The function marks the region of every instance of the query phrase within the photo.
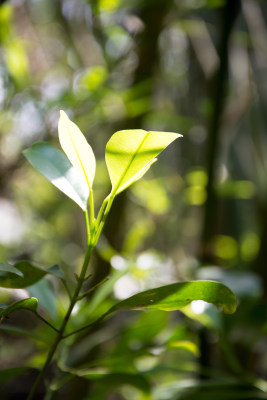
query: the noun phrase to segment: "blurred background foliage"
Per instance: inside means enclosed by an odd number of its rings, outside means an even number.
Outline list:
[[[93,276],[87,284],[92,285],[109,275],[111,279],[88,300],[80,302],[68,329],[76,329],[100,315],[116,299],[122,299],[146,288],[186,279],[213,279],[227,284],[238,296],[239,306],[235,315],[226,316],[213,307],[197,301],[181,312],[120,312],[89,335],[82,333],[60,348],[48,399],[142,400],[259,399],[267,398],[267,346],[266,342],[267,322],[267,118],[267,1],[245,0],[14,0],[0,1],[0,261],[31,260],[45,268],[57,263],[63,268],[70,284],[74,281],[74,273],[80,266],[85,247],[85,233],[81,211],[32,168],[21,155],[22,150],[37,141],[44,140],[58,147],[57,126],[60,108],[64,110],[79,126],[93,148],[98,161],[95,185],[95,198],[98,206],[109,192],[110,184],[104,160],[105,143],[116,130],[134,128],[179,132],[185,136],[164,152],[145,177],[119,196],[115,203],[102,239],[92,262]],[[32,383],[38,367],[42,364],[53,333],[26,313],[15,313],[1,327],[1,399],[23,399]],[[28,288],[28,294],[39,298],[41,313],[56,323],[61,319],[67,304],[63,289],[55,280],[48,278]],[[26,297],[25,290],[0,290],[0,303]]]

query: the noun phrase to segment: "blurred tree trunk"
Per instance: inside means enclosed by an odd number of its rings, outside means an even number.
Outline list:
[[[220,17],[220,26],[219,31],[221,34],[218,47],[219,63],[218,67],[209,83],[211,92],[210,97],[213,108],[208,127],[207,162],[206,166],[208,175],[207,198],[204,209],[203,231],[200,246],[200,261],[204,263],[212,262],[213,256],[210,247],[211,240],[218,230],[216,218],[217,214],[218,202],[214,187],[216,170],[216,164],[219,148],[219,138],[222,114],[225,102],[228,79],[228,61],[229,56],[228,51],[231,34],[241,5],[239,0],[234,1],[227,0],[223,8],[219,9]],[[207,330],[203,327],[200,334],[200,346],[201,352],[200,357],[200,376],[202,379],[207,376],[201,372],[212,366],[211,354],[210,350]]]
[[[219,60],[219,65],[209,83],[210,91],[210,97],[212,105],[212,113],[208,125],[207,162],[206,166],[208,175],[207,198],[204,209],[203,229],[200,247],[200,259],[204,262],[209,262],[213,259],[210,249],[210,241],[217,232],[216,219],[216,210],[218,206],[218,200],[215,192],[214,185],[216,176],[216,161],[218,156],[219,146],[219,138],[222,114],[225,102],[228,79],[228,49],[232,30],[240,9],[240,0],[233,1],[228,0],[220,11],[221,26],[220,30],[221,34],[218,50]]]

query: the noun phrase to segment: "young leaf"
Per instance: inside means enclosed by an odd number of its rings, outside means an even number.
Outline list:
[[[149,132],[142,130],[123,130],[115,133],[108,142],[106,148],[106,161],[112,185],[112,194],[115,195],[125,189],[144,175],[155,160],[155,157],[162,151],[172,142],[182,135],[170,132]]]
[[[121,309],[155,309],[168,311],[177,310],[187,305],[195,300],[200,300],[211,303],[224,309],[224,312],[230,314],[235,312],[237,304],[236,298],[232,291],[227,287],[219,282],[207,281],[190,281],[186,282],[176,283],[142,292],[122,301],[115,305],[109,310],[108,314]]]
[[[86,180],[90,190],[91,190],[95,174],[96,164],[95,157],[91,147],[77,125],[72,122],[68,117],[65,112],[61,110],[60,113],[60,117],[58,127],[60,144],[65,153],[74,167]]]
[[[89,197],[89,190],[86,182],[74,168],[66,157],[60,151],[45,143],[40,142],[23,151],[23,153],[30,163],[55,186],[79,205],[84,210],[86,210],[88,197]]]
[[[1,321],[6,317],[8,316],[14,311],[21,309],[27,310],[35,313],[37,309],[38,304],[38,300],[36,298],[32,297],[30,298],[29,298],[17,301],[8,306],[5,306],[1,305],[0,315],[0,319]]]

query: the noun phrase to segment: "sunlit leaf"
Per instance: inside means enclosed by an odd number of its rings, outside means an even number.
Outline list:
[[[120,302],[111,308],[110,313],[122,309],[156,309],[168,311],[177,310],[185,306],[195,300],[202,300],[223,308],[225,313],[229,313],[230,314],[235,312],[237,304],[236,298],[232,291],[224,285],[218,282],[208,281],[192,281],[186,282],[177,283],[149,290],[139,293]]]
[[[64,111],[60,111],[60,117],[58,126],[59,136],[60,143],[64,151],[72,164],[79,173],[85,178],[90,189],[92,188],[94,178],[95,174],[96,164],[95,157],[91,147],[77,125],[72,122],[68,117]]]
[[[27,261],[21,261],[13,265],[7,263],[3,264],[6,266],[6,272],[0,273],[0,287],[9,288],[24,288],[30,286],[34,284],[40,280],[47,274],[51,274],[61,278],[62,280],[62,275],[59,271],[59,266],[53,266],[47,270],[43,270],[43,269],[34,265]],[[13,272],[13,269],[19,271],[16,273]]]
[[[0,316],[0,320],[5,319],[3,318],[7,317],[13,312],[20,309],[27,310],[35,313],[37,309],[38,304],[38,300],[36,298],[32,297],[30,298],[29,298],[17,301],[8,306],[5,306],[1,305]]]
[[[156,156],[168,146],[173,141],[182,135],[170,132],[149,132],[142,130],[123,130],[115,133],[108,142],[106,148],[106,161],[112,185],[112,193],[113,195],[117,194],[142,177],[154,161]]]
[[[71,164],[64,154],[63,154],[58,150],[47,144],[39,142],[24,151],[23,153],[30,163],[55,186],[79,205],[84,210],[86,210],[87,202],[89,195],[89,189],[86,182],[75,169]]]

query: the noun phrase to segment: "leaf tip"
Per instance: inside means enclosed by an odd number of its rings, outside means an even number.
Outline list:
[[[64,110],[60,110],[60,117],[67,117],[67,115]]]

